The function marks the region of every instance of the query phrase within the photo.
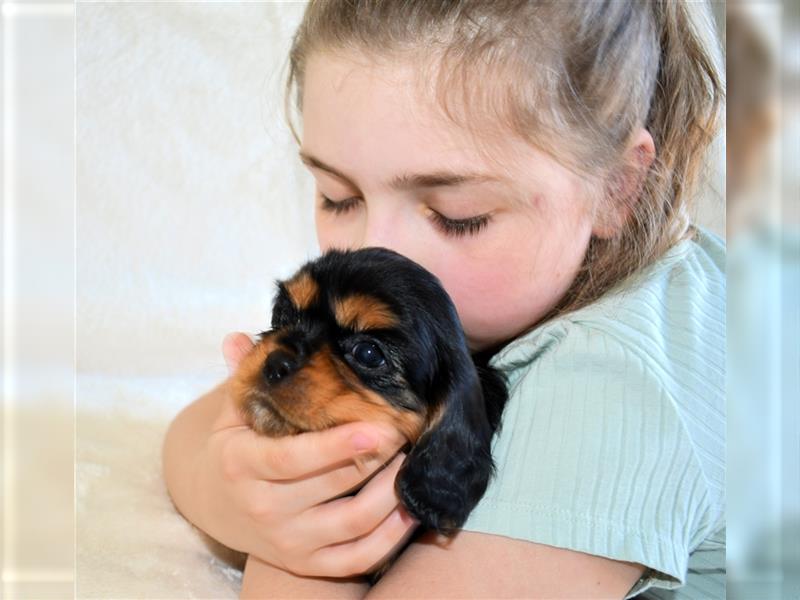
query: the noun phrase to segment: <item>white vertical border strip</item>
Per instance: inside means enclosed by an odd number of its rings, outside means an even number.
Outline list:
[[[10,569],[16,562],[14,553],[16,532],[13,517],[15,513],[14,496],[11,492],[15,478],[13,451],[15,440],[13,426],[13,406],[16,395],[14,379],[17,367],[14,349],[16,303],[16,238],[14,225],[16,221],[15,200],[15,169],[13,147],[16,108],[12,91],[14,78],[13,39],[10,4],[4,2],[2,6],[3,110],[3,420],[3,528],[2,577],[4,597],[11,597]]]
[[[77,493],[78,488],[77,467],[78,434],[77,403],[77,365],[78,361],[77,352],[77,244],[77,155],[78,151],[77,142],[77,104],[78,100],[77,91],[77,40],[78,2],[74,0],[72,18],[73,82],[73,156],[72,175],[73,227],[73,369],[73,387],[72,391],[73,407],[73,463],[73,561],[72,586],[73,598],[78,598],[78,542]]]
[[[3,290],[2,331],[3,340],[2,373],[2,496],[0,503],[2,514],[2,550],[0,554],[0,597],[11,598],[29,595],[21,590],[33,591],[29,584],[65,584],[75,581],[74,571],[62,569],[18,569],[15,550],[18,534],[15,495],[12,491],[16,482],[14,412],[17,395],[16,374],[20,366],[15,350],[17,315],[17,270],[18,262],[16,229],[17,221],[17,193],[14,142],[18,134],[16,126],[17,106],[15,95],[17,64],[15,53],[14,20],[18,17],[74,17],[74,4],[70,2],[34,3],[3,0],[0,13],[2,33],[2,138],[2,191],[3,237],[2,286]]]

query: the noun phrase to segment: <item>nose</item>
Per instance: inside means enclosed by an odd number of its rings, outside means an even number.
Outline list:
[[[413,234],[409,236],[409,231],[414,231],[415,225],[409,218],[405,211],[401,210],[402,205],[396,206],[388,202],[381,203],[375,202],[367,209],[367,216],[362,234],[359,247],[380,247],[390,249],[405,255],[409,245],[407,242],[409,238],[417,238]]]
[[[263,373],[269,383],[274,384],[287,377],[298,370],[299,362],[297,358],[284,350],[278,349],[269,354],[263,369]]]

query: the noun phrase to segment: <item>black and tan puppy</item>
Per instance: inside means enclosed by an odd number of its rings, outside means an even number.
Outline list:
[[[435,277],[415,263],[387,249],[371,248],[347,252],[332,251],[302,267],[290,280],[279,282],[272,315],[272,330],[261,334],[261,339],[241,363],[232,380],[233,392],[251,428],[270,437],[323,429],[354,421],[381,421],[396,427],[409,441],[408,455],[396,479],[396,489],[405,509],[425,527],[449,535],[459,528],[483,495],[494,469],[489,446],[508,394],[501,376],[486,364],[470,356],[454,305]]]

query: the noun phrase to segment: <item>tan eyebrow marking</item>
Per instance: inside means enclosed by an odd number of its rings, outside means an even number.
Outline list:
[[[342,326],[351,328],[357,331],[372,329],[391,328],[397,324],[397,318],[391,309],[383,302],[375,298],[360,294],[355,294],[343,299],[337,299],[334,304],[334,311],[337,322]]]
[[[286,290],[295,306],[300,310],[305,310],[317,297],[319,289],[317,284],[308,272],[303,271],[284,284]]]

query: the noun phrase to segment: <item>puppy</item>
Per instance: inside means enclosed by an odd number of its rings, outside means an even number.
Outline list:
[[[317,260],[306,264],[291,279],[278,283],[270,331],[262,333],[256,346],[242,361],[231,379],[232,391],[250,427],[266,436],[282,436],[327,428],[354,421],[380,421],[394,426],[408,440],[408,455],[394,482],[399,498],[409,513],[424,527],[450,536],[463,524],[484,493],[494,469],[489,444],[499,424],[507,393],[503,377],[485,363],[488,357],[472,360],[454,305],[436,278],[419,265],[388,249],[370,248],[356,251],[330,251]]]

